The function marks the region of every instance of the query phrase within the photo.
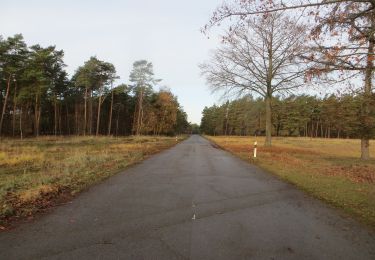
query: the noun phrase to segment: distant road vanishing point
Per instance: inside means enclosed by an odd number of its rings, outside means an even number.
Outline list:
[[[375,238],[374,233],[321,202],[311,198],[303,192],[267,173],[211,145],[209,141],[197,135],[193,135],[185,141],[166,151],[162,152],[84,192],[71,202],[59,207],[31,223],[24,224],[14,230],[0,233],[0,259],[216,259],[375,259]]]

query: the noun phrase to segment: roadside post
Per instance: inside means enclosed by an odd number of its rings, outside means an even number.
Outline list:
[[[256,158],[257,156],[257,141],[254,142],[253,157]]]
[[[178,142],[178,136],[176,136],[176,142]]]

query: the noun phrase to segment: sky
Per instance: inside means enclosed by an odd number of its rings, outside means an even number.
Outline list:
[[[22,33],[28,45],[39,44],[43,46],[56,45],[57,49],[63,49],[65,53],[65,61],[68,73],[72,75],[76,69],[92,56],[114,64],[120,79],[117,83],[128,83],[129,75],[134,61],[144,59],[153,62],[155,77],[163,80],[160,84],[171,89],[188,115],[188,120],[193,123],[200,123],[201,113],[204,107],[220,102],[220,96],[212,95],[197,65],[208,59],[209,52],[219,44],[218,34],[212,33],[209,38],[199,31],[203,27],[216,7],[221,4],[223,0],[191,0],[187,1],[177,0],[103,0],[0,0],[0,34],[4,37],[12,36],[17,33]]]

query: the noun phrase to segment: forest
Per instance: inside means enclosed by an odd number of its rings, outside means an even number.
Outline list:
[[[272,111],[272,136],[280,136],[334,138],[360,138],[363,130],[360,121],[357,119],[361,117],[361,96],[348,94],[339,96],[331,94],[323,97],[304,95],[294,95],[284,98],[278,96],[272,99],[271,103]],[[264,99],[259,98],[255,99],[251,96],[246,96],[235,100],[230,101],[218,106],[205,107],[201,123],[201,132],[211,135],[236,135],[240,136],[253,135],[265,135],[265,130],[266,120]],[[375,138],[375,133],[371,131],[371,138]]]
[[[0,128],[0,136],[17,137],[21,138],[30,136],[53,135],[126,135],[134,134],[171,135],[185,133],[189,127],[186,114],[178,102],[177,97],[167,88],[160,87],[159,80],[155,78],[152,63],[145,60],[135,61],[129,77],[130,84],[116,84],[119,78],[116,73],[116,67],[109,62],[103,61],[94,56],[82,64],[70,78],[67,72],[63,50],[59,50],[54,46],[43,47],[39,45],[28,46],[20,33],[6,39],[0,36],[0,107],[1,111]],[[160,88],[156,92],[155,87]]]

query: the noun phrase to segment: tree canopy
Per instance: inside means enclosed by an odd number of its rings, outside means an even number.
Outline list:
[[[152,63],[145,60],[134,62],[134,70],[130,73],[130,84],[121,83],[115,86],[118,78],[115,66],[111,63],[92,56],[77,69],[70,79],[64,61],[64,51],[58,49],[54,46],[43,47],[39,45],[27,46],[21,34],[6,38],[0,37],[0,106],[2,110],[0,125],[0,136],[18,136],[61,135],[102,135],[106,134],[129,135],[137,128],[135,124],[139,105],[139,90],[142,89],[142,98],[144,102],[141,110],[144,120],[137,134],[164,134],[173,135],[189,131],[189,125],[186,114],[170,90],[163,89],[156,91],[152,88],[158,81],[153,78]]]

